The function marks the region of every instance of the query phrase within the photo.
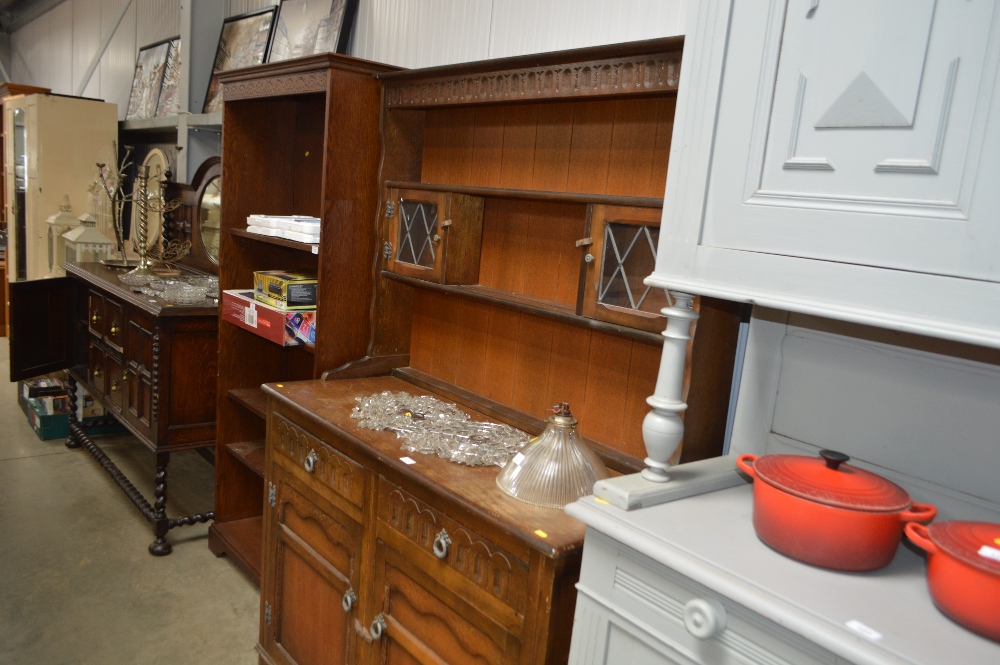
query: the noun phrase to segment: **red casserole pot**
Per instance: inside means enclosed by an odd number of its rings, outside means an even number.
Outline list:
[[[947,521],[933,524],[928,527],[918,524],[907,524],[905,530],[909,539],[928,554],[928,586],[934,602],[942,612],[963,626],[992,640],[1000,641],[1000,524],[960,521]]]
[[[886,566],[894,557],[906,522],[929,522],[936,514],[936,508],[926,504],[913,503],[905,490],[884,478],[845,463],[850,458],[838,452],[823,450],[818,458],[793,455],[739,455],[736,461],[738,467],[754,479],[753,525],[758,536],[765,544],[790,557],[820,567],[845,571],[870,571]]]

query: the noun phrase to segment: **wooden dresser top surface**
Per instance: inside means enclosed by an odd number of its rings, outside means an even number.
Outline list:
[[[307,416],[321,427],[333,430],[344,442],[342,451],[360,462],[376,460],[375,470],[391,480],[402,477],[452,501],[478,519],[485,521],[546,556],[558,558],[579,550],[583,543],[585,526],[559,509],[541,508],[513,499],[500,490],[495,481],[500,467],[469,467],[434,456],[406,452],[401,447],[401,441],[394,432],[362,429],[350,415],[357,398],[389,390],[407,392],[415,396],[428,395],[451,401],[391,375],[361,379],[301,381],[265,385],[264,390],[271,396]],[[458,405],[475,420],[500,422],[463,405]],[[400,458],[409,456],[417,462],[411,465],[402,462]]]
[[[69,275],[80,279],[156,317],[167,316],[218,316],[218,305],[212,300],[206,299],[206,305],[190,306],[173,305],[157,298],[133,291],[118,279],[118,275],[123,274],[122,270],[110,268],[100,263],[67,263],[62,266]]]

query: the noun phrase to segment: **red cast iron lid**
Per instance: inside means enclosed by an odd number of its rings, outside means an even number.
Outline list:
[[[928,534],[933,543],[942,551],[963,562],[994,575],[1000,576],[1000,524],[965,521],[945,521],[928,524]]]
[[[846,464],[848,456],[834,451],[822,450],[819,458],[794,455],[767,455],[757,458],[753,464],[757,477],[771,485],[790,494],[826,505],[853,510],[872,512],[899,512],[911,507],[911,500],[907,492],[892,482],[877,475]]]

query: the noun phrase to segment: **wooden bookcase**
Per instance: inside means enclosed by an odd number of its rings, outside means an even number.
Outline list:
[[[222,205],[219,276],[221,289],[252,288],[254,270],[317,270],[321,286],[318,295],[316,343],[307,347],[281,347],[222,320],[219,331],[218,432],[216,455],[216,519],[210,530],[209,546],[216,555],[227,554],[257,582],[260,575],[265,398],[259,387],[264,383],[316,378],[324,372],[365,355],[370,336],[369,315],[372,293],[372,259],[376,251],[377,180],[381,85],[372,75],[396,68],[338,55],[324,54],[224,73],[224,94],[222,164]],[[315,246],[245,234],[246,219],[249,214],[308,214],[322,218],[321,245]]]

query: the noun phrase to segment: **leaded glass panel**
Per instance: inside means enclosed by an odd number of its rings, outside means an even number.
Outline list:
[[[642,281],[654,271],[659,227],[610,222],[605,223],[602,265],[598,297],[598,302],[606,305],[648,312],[657,312],[668,304],[664,290],[646,286]]]
[[[433,241],[437,228],[438,206],[435,204],[400,200],[400,220],[396,261],[421,266],[427,268],[433,268],[435,259],[435,249]]]

